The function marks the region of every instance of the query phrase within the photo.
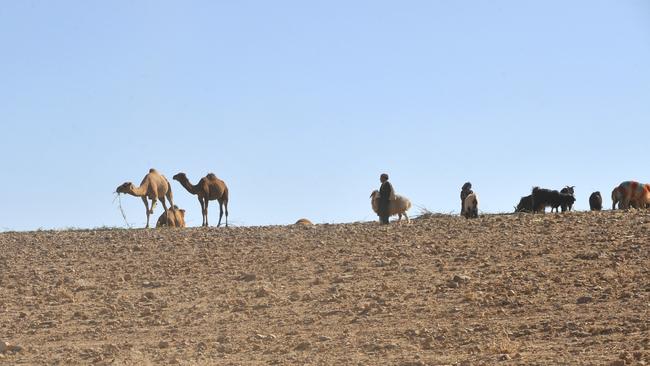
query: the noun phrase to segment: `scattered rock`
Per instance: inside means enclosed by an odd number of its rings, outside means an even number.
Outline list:
[[[254,281],[258,278],[257,277],[255,274],[251,273],[242,273],[237,279],[241,281],[249,282]]]
[[[260,288],[258,288],[255,293],[255,297],[259,298],[261,297],[265,297],[269,296],[270,292],[270,291],[262,287]]]
[[[22,351],[23,349],[21,346],[17,345],[13,345],[9,343],[4,341],[0,341],[0,355],[3,355],[10,352],[13,353],[17,353]]]
[[[169,342],[165,341],[160,341],[158,345],[158,348],[165,349],[165,348],[169,348],[170,345]]]
[[[462,284],[468,283],[471,279],[472,278],[466,275],[454,275],[454,276],[452,279],[453,282],[456,282]]]
[[[311,349],[311,345],[310,343],[305,341],[300,343],[295,347],[294,346],[294,350],[299,351],[304,351],[309,349],[310,347]]]
[[[585,304],[589,303],[593,301],[593,298],[589,296],[583,296],[577,299],[577,304]]]

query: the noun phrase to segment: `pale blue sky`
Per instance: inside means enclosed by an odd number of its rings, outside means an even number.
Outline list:
[[[649,1],[371,1],[4,1],[0,7],[0,110],[2,163],[0,231],[74,227],[125,226],[112,193],[124,180],[138,183],[152,166],[170,179],[177,205],[186,209],[188,225],[201,225],[200,204],[170,177],[183,170],[193,182],[212,171],[228,183],[231,195],[230,222],[239,225],[289,224],[304,216],[317,223],[375,220],[367,196],[379,186],[379,173],[388,172],[395,188],[418,205],[437,212],[459,211],[459,187],[469,179],[480,197],[483,212],[508,212],[533,185],[558,189],[567,184],[576,185],[578,209],[588,209],[588,194],[600,189],[609,207],[611,189],[622,180],[650,181],[647,163],[650,126],[650,5]],[[125,195],[121,200],[130,224],[145,226],[144,207],[140,199]],[[218,204],[211,203],[211,224],[217,224]]]

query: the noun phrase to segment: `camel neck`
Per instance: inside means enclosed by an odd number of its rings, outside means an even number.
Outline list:
[[[186,178],[180,182],[183,187],[190,193],[193,194],[197,194],[198,190],[198,187],[194,185],[192,185],[190,181]]]
[[[145,184],[143,184],[138,187],[134,187],[131,193],[132,195],[141,197],[146,195],[148,186]]]

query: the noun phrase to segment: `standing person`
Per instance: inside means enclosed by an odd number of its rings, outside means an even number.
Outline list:
[[[465,199],[469,194],[473,193],[472,189],[472,186],[470,182],[466,182],[462,187],[460,194],[461,202],[461,216],[463,216],[464,212],[464,203]]]
[[[394,197],[394,192],[393,188],[391,184],[388,180],[389,179],[388,174],[384,173],[380,175],[380,179],[381,185],[379,192],[379,210],[378,214],[380,218],[380,224],[389,224],[389,213],[388,208],[390,199]]]

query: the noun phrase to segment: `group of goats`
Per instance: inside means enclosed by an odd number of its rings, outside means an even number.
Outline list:
[[[563,212],[571,210],[575,201],[574,186],[567,186],[559,191],[534,187],[531,194],[521,198],[519,203],[515,208],[515,212],[543,212],[546,207],[551,207],[551,212],[556,211],[557,213],[560,207]],[[650,207],[650,184],[644,184],[634,181],[624,181],[613,189],[611,197],[612,199],[612,210],[616,209],[617,204],[619,209],[638,208],[643,208]],[[596,191],[590,195],[589,200],[590,210],[599,212],[602,208],[602,197],[600,192]]]

